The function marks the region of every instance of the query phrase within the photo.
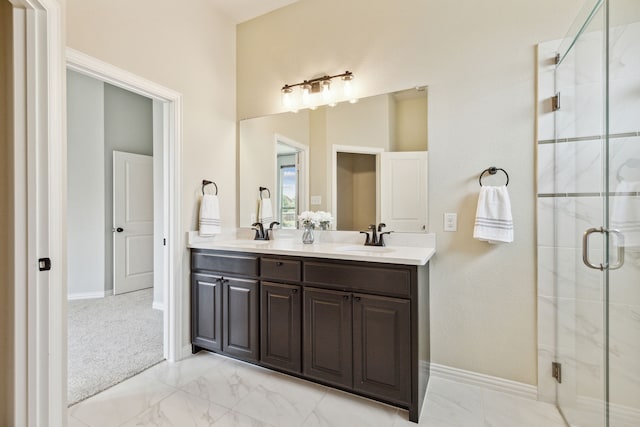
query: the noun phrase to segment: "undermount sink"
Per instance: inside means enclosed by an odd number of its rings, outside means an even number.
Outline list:
[[[378,246],[376,246],[352,245],[354,246],[348,246],[340,247],[335,250],[345,252],[352,252],[373,253],[387,253],[395,251],[393,248]]]

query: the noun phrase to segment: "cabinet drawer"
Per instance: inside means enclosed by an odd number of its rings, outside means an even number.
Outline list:
[[[257,256],[243,254],[215,252],[211,251],[203,252],[192,250],[191,266],[192,270],[207,270],[214,271],[218,273],[228,273],[254,277],[259,276],[259,260]]]
[[[409,269],[345,264],[305,261],[304,266],[304,285],[321,285],[351,291],[360,291],[409,298],[411,289],[411,275]]]
[[[301,262],[297,260],[290,260],[274,258],[268,258],[262,257],[260,264],[262,278],[276,280],[294,281],[299,282],[301,278]]]

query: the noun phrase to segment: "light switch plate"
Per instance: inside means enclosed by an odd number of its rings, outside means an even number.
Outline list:
[[[445,213],[444,216],[444,231],[447,232],[453,232],[457,231],[457,214],[455,213]]]
[[[319,205],[323,202],[321,202],[322,197],[318,195],[316,196],[311,196],[310,199],[310,204],[313,205]]]

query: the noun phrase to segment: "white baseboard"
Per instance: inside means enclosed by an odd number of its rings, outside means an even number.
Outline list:
[[[164,311],[165,307],[164,303],[154,301],[152,305],[152,308],[157,310]]]
[[[181,359],[183,359],[192,356],[192,346],[190,345],[184,345],[182,349]]]
[[[527,384],[497,377],[464,370],[443,365],[432,363],[430,369],[431,376],[466,384],[482,387],[496,391],[505,393],[534,400],[537,400],[537,387]]]
[[[76,293],[72,293],[67,295],[67,300],[75,300],[90,299],[103,298],[112,295],[112,289],[107,291],[88,292]]]

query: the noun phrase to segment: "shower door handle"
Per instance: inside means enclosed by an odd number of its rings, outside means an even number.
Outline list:
[[[624,235],[618,230],[613,229],[606,231],[615,235],[618,242],[617,250],[618,254],[617,256],[617,260],[615,264],[611,264],[608,266],[610,270],[615,270],[620,268],[623,266],[624,262],[625,249],[624,244]]]
[[[608,269],[613,270],[621,268],[624,263],[624,236],[617,230],[609,230],[602,227],[597,228],[590,228],[585,231],[583,235],[583,261],[586,266],[593,269],[602,270]],[[617,249],[618,249],[617,260],[615,264],[602,264],[596,265],[590,262],[589,257],[589,238],[592,233],[609,234],[615,234],[615,235],[619,242]]]
[[[605,269],[605,266],[602,264],[596,265],[590,262],[589,257],[589,238],[591,234],[595,233],[599,233],[603,234],[606,230],[602,227],[597,228],[590,228],[585,231],[583,235],[582,243],[583,257],[583,263],[588,267],[594,269],[601,270],[601,271]]]

